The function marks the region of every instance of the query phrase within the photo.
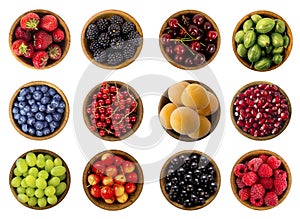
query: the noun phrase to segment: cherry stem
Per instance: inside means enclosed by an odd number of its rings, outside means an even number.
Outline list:
[[[177,23],[180,28],[185,31],[186,35],[187,34],[192,40],[193,38],[186,30],[183,26],[180,25],[182,24]]]
[[[183,41],[181,41],[182,45],[194,56],[195,56],[195,54],[191,49],[190,47],[186,45]]]

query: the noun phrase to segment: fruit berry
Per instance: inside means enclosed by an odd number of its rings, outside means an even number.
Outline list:
[[[258,181],[258,177],[256,173],[252,171],[245,173],[242,178],[242,182],[247,186],[252,186]]]
[[[266,194],[264,199],[264,203],[268,206],[272,206],[273,207],[277,205],[278,205],[278,197],[275,192],[271,191],[267,193]]]
[[[234,171],[235,175],[238,177],[243,177],[248,170],[247,166],[244,164],[239,164],[235,166]]]
[[[22,29],[30,31],[32,30],[36,30],[38,29],[39,21],[40,23],[40,18],[38,14],[31,12],[28,13],[22,17],[20,21],[20,25]]]
[[[259,168],[263,162],[261,158],[254,158],[250,160],[247,165],[249,169],[250,170],[256,172],[257,172]]]
[[[16,39],[21,39],[27,41],[27,42],[31,40],[32,38],[31,33],[28,31],[21,28],[21,26],[18,26],[16,29],[14,34],[15,34]]]
[[[271,177],[273,175],[273,171],[271,167],[267,164],[263,164],[259,167],[258,172],[259,177]]]
[[[258,184],[253,185],[250,190],[250,196],[255,199],[259,199],[263,197],[265,193],[265,188],[262,186],[264,185],[262,185],[258,183]]]
[[[48,32],[51,32],[55,30],[56,28],[57,30],[58,25],[58,21],[56,17],[52,15],[49,14],[44,16],[41,19],[39,24],[39,28],[40,28]]]
[[[57,43],[61,42],[65,39],[65,35],[64,31],[60,28],[58,28],[53,31],[52,32],[53,41]]]
[[[239,196],[242,201],[245,201],[249,199],[250,197],[250,188],[244,188],[240,190],[239,191]]]
[[[47,50],[48,50],[49,58],[49,59],[54,60],[58,60],[60,59],[62,54],[62,50],[60,46],[57,44],[53,44],[49,46]]]
[[[40,69],[44,68],[47,64],[49,57],[48,53],[45,51],[38,51],[34,53],[32,59],[33,64],[35,68]]]
[[[267,161],[267,164],[274,170],[278,169],[280,167],[281,163],[280,159],[279,161],[275,156],[270,156]]]

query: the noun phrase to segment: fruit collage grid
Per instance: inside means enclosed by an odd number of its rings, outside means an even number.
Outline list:
[[[137,6],[138,0],[127,3],[103,1],[103,5],[96,8],[78,2],[74,3],[74,12],[85,10],[81,17],[47,2],[41,3],[37,1],[35,7],[20,7],[13,13],[5,12],[6,20],[1,41],[8,42],[1,55],[5,72],[11,71],[1,90],[1,97],[6,104],[0,112],[4,122],[0,127],[9,133],[3,136],[3,143],[15,145],[3,150],[5,165],[0,169],[3,179],[0,185],[5,188],[4,196],[10,201],[0,200],[0,205],[12,209],[19,209],[16,214],[36,218],[49,213],[59,216],[65,215],[64,209],[74,209],[74,215],[84,215],[75,209],[85,207],[89,209],[88,215],[99,212],[106,216],[118,214],[119,209],[135,217],[145,212],[145,203],[157,208],[165,207],[164,216],[171,215],[176,218],[195,215],[210,214],[215,216],[230,215],[230,211],[223,205],[224,201],[239,213],[259,218],[269,216],[274,218],[288,210],[295,213],[298,176],[296,172],[298,157],[291,145],[296,144],[292,137],[297,135],[297,82],[286,75],[296,71],[299,32],[293,14],[296,10],[264,3],[260,7],[243,5],[240,10],[227,15],[225,22],[222,6],[226,7],[225,2],[218,2],[218,9],[205,2],[199,1],[204,7],[196,6],[192,0],[183,5],[178,3],[171,6],[172,12],[166,13],[167,3],[160,8],[158,16],[152,17]],[[151,87],[150,83],[163,86],[157,88]],[[162,72],[173,72],[169,76]],[[67,7],[68,2],[61,3]],[[147,80],[149,85],[141,82]]]

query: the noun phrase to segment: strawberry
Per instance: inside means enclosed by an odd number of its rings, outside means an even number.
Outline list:
[[[14,34],[15,34],[16,39],[21,39],[27,41],[27,42],[31,40],[32,37],[29,31],[27,31],[21,28],[21,26],[18,26],[15,30]]]
[[[25,30],[37,30],[38,25],[40,21],[40,19],[39,15],[33,12],[30,12],[26,14],[21,18],[20,23],[21,28]]]
[[[29,58],[33,58],[33,53],[34,55],[35,51],[33,44],[30,42],[31,43],[27,43],[27,49],[25,53],[24,52],[24,57]]]
[[[46,31],[50,32],[54,30],[58,27],[58,22],[56,17],[52,15],[46,15],[42,17],[40,22],[39,27]]]
[[[26,53],[28,45],[27,47],[27,45],[25,40],[20,39],[15,41],[14,41],[12,45],[12,49],[14,54],[18,56],[22,56]]]
[[[35,68],[40,69],[41,69],[46,66],[47,62],[49,58],[48,53],[45,51],[38,51],[33,54],[33,56],[32,61]]]
[[[58,28],[53,31],[52,32],[53,41],[56,42],[62,42],[64,40],[65,36],[65,34],[63,30],[59,28]]]
[[[34,35],[34,48],[37,50],[45,50],[48,46],[52,44],[53,40],[51,35],[46,32],[42,30],[38,30]]]
[[[53,44],[49,46],[48,49],[48,54],[50,59],[53,60],[58,60],[61,56],[62,55],[62,51],[60,46],[56,44]]]

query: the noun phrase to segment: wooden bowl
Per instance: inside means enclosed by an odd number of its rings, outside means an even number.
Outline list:
[[[196,150],[186,150],[177,153],[171,156],[165,163],[162,168],[160,175],[160,187],[163,194],[169,203],[176,207],[180,209],[187,210],[196,210],[205,207],[211,203],[215,198],[217,195],[221,185],[221,177],[219,169],[217,165],[211,157],[204,153]],[[177,157],[181,155],[193,155],[191,154],[195,154],[206,157],[215,169],[216,173],[215,179],[218,187],[214,194],[207,199],[203,205],[197,205],[193,207],[187,207],[183,206],[183,205],[171,200],[165,188],[167,169],[171,161],[172,160],[176,157]]]
[[[11,180],[13,179],[14,175],[14,170],[16,167],[16,163],[15,161],[11,168],[9,178],[9,182],[10,188],[14,196],[20,203],[26,207],[37,210],[42,210],[51,208],[57,205],[64,199],[67,194],[69,190],[71,181],[71,177],[69,169],[66,163],[60,156],[53,152],[48,150],[42,149],[33,149],[35,150],[28,151],[23,154],[16,159],[16,161],[20,158],[25,158],[27,153],[32,152],[37,155],[41,153],[41,154],[48,155],[52,156],[55,160],[55,158],[60,158],[62,161],[63,166],[66,168],[66,177],[63,181],[62,179],[61,182],[65,182],[67,186],[65,190],[61,195],[57,197],[57,203],[53,205],[48,204],[44,207],[35,206],[31,206],[26,203],[23,203],[18,200],[17,195],[18,195],[16,189],[11,184]]]
[[[203,139],[213,132],[217,125],[219,121],[221,113],[220,104],[219,105],[218,110],[214,113],[211,115],[205,117],[211,122],[211,128],[209,133],[201,138],[195,139],[191,138],[187,135],[184,135],[180,134],[174,130],[172,129],[166,129],[163,127],[168,134],[173,137],[179,140],[190,142],[199,140]],[[163,94],[161,97],[158,108],[158,114],[159,114],[161,110],[166,104],[171,103],[171,102],[168,96],[168,88]],[[205,88],[208,91],[215,95],[216,98],[217,96],[213,90],[205,84],[202,83],[198,81],[190,80],[185,80],[186,82],[199,84]]]
[[[237,119],[234,115],[234,111],[235,107],[234,104],[236,100],[238,95],[246,90],[247,90],[247,88],[260,84],[274,85],[274,84],[269,82],[263,81],[255,81],[257,82],[252,82],[246,85],[245,85],[240,89],[237,92],[234,96],[234,97],[231,103],[231,119],[235,127],[241,134],[250,139],[255,140],[268,140],[276,137],[282,133],[286,128],[288,125],[292,114],[292,110],[290,101],[287,95],[280,87],[276,85],[278,87],[278,91],[283,95],[284,95],[287,101],[288,109],[289,113],[289,117],[284,123],[284,124],[280,130],[276,134],[272,134],[261,137],[261,136],[254,137],[254,136],[247,133],[242,130],[242,128],[237,125]]]
[[[42,9],[38,9],[34,10],[28,11],[18,17],[13,24],[10,30],[9,35],[9,44],[10,48],[12,48],[12,44],[16,39],[14,33],[16,29],[20,24],[20,21],[23,16],[30,12],[32,12],[36,13],[41,17],[48,14],[53,15],[57,18],[59,25],[58,27],[62,29],[63,30],[65,34],[65,38],[62,42],[58,43],[55,44],[57,44],[61,47],[62,51],[62,53],[61,57],[57,60],[52,60],[48,59],[48,61],[47,65],[43,68],[40,69],[48,69],[56,65],[62,61],[67,54],[70,47],[70,32],[64,20],[58,15],[51,11]],[[38,69],[34,67],[31,59],[23,57],[24,56],[16,56],[11,49],[13,56],[21,63],[29,68]]]
[[[253,158],[257,157],[262,154],[269,156],[274,156],[281,161],[281,166],[278,168],[280,168],[287,172],[287,187],[285,191],[284,191],[282,195],[278,196],[278,204],[282,203],[283,201],[287,196],[290,190],[292,181],[292,178],[290,170],[286,162],[282,157],[277,154],[273,152],[268,150],[264,150],[260,149],[261,150],[254,150],[247,153],[240,157],[236,162],[233,168],[232,169],[230,181],[231,181],[231,187],[233,192],[235,196],[239,201],[241,203],[245,206],[251,209],[258,210],[267,210],[273,208],[272,206],[268,206],[264,204],[260,207],[253,206],[248,200],[246,201],[242,201],[239,196],[238,188],[236,182],[237,177],[235,176],[234,172],[234,168],[237,164],[241,163],[245,163],[245,162],[250,160]],[[277,204],[275,207],[278,206]]]
[[[143,41],[143,33],[141,28],[138,22],[129,14],[123,11],[117,10],[106,10],[97,13],[90,18],[86,23],[83,28],[81,36],[81,45],[84,53],[89,60],[94,64],[99,67],[106,69],[119,69],[127,66],[133,62],[139,55],[142,49]],[[90,51],[88,47],[88,41],[85,36],[87,28],[90,24],[96,22],[98,19],[103,18],[109,18],[114,15],[118,15],[124,18],[124,20],[132,22],[136,27],[136,29],[139,34],[141,38],[141,42],[139,46],[137,48],[135,55],[130,59],[128,59],[120,64],[115,66],[112,66],[105,64],[100,63],[94,60],[93,55]]]
[[[127,133],[120,136],[121,137],[116,137],[113,135],[107,135],[103,137],[101,136],[97,130],[93,131],[90,128],[92,124],[92,123],[89,116],[86,111],[87,107],[92,104],[93,98],[93,94],[96,94],[99,90],[99,89],[102,84],[102,83],[97,85],[93,88],[91,90],[86,97],[83,104],[83,110],[82,108],[83,116],[84,120],[87,127],[94,135],[104,140],[111,141],[117,141],[125,139],[132,135],[139,127],[142,121],[143,115],[143,106],[142,101],[138,93],[129,85],[119,81],[106,81],[107,84],[116,86],[118,88],[126,88],[134,98],[136,100],[137,104],[137,111],[136,115],[137,119],[133,126],[131,130],[127,131]]]
[[[117,210],[121,210],[128,207],[134,203],[137,200],[141,193],[143,188],[144,180],[143,172],[141,167],[135,158],[123,151],[119,150],[109,150],[98,153],[94,156],[87,164],[84,170],[82,179],[83,185],[84,190],[89,200],[98,207],[107,210],[113,211]],[[89,190],[90,186],[87,180],[88,175],[91,173],[93,164],[97,161],[101,160],[102,155],[106,154],[107,153],[111,153],[118,156],[122,157],[125,160],[127,160],[134,163],[135,165],[135,170],[133,170],[137,173],[138,177],[138,181],[136,184],[136,191],[132,194],[128,195],[128,200],[124,203],[119,203],[116,201],[112,204],[108,204],[101,198],[96,198],[91,195]]]
[[[15,129],[23,136],[32,140],[46,140],[51,138],[55,136],[62,131],[66,124],[68,120],[69,116],[69,112],[70,110],[68,101],[65,95],[62,90],[61,90],[55,85],[45,81],[33,81],[23,85],[17,90],[15,92],[10,100],[9,111],[10,120]],[[48,135],[40,137],[31,135],[22,131],[20,126],[14,118],[13,115],[12,110],[14,102],[22,89],[28,87],[32,86],[36,86],[38,85],[45,85],[52,88],[56,90],[58,94],[62,97],[62,99],[65,103],[65,109],[62,119],[61,117],[60,125],[54,132]]]
[[[252,70],[259,71],[255,69],[249,61],[244,59],[238,55],[237,50],[237,45],[235,41],[235,35],[239,30],[243,28],[243,24],[247,19],[252,18],[250,17],[254,14],[262,15],[260,16],[265,17],[277,19],[284,21],[286,28],[286,33],[290,39],[290,43],[288,47],[284,50],[283,59],[281,63],[276,65],[272,64],[270,68],[263,71],[268,71],[273,70],[277,68],[282,65],[289,56],[291,52],[293,43],[293,39],[291,30],[288,24],[282,17],[278,15],[273,12],[264,10],[259,10],[250,13],[244,16],[238,23],[235,28],[233,32],[232,43],[233,50],[236,56],[241,63],[246,67]]]
[[[205,19],[211,23],[214,30],[218,32],[218,36],[216,40],[216,49],[213,55],[201,65],[187,66],[176,62],[166,53],[161,41],[160,39],[159,42],[160,49],[163,55],[169,63],[178,68],[186,70],[194,70],[202,68],[209,64],[216,56],[219,50],[221,41],[220,33],[219,29],[217,25],[212,18],[203,12],[195,10],[182,10],[171,15],[163,24],[160,31],[159,38],[159,40],[167,27],[168,23],[168,22],[171,18],[189,14],[195,15],[193,14],[202,14],[205,18]]]

